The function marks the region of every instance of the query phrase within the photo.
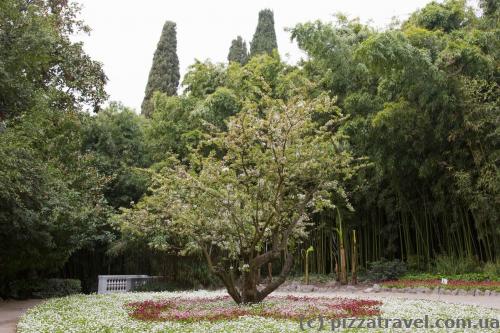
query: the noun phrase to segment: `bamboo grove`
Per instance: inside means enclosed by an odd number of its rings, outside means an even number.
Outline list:
[[[404,260],[411,268],[429,270],[435,258],[442,255],[459,259],[467,258],[483,262],[497,260],[500,247],[498,147],[499,96],[498,49],[499,44],[498,5],[479,18],[461,1],[447,1],[442,4],[432,3],[411,15],[398,29],[376,32],[358,22],[339,17],[337,24],[307,23],[292,29],[292,35],[311,58],[305,65],[306,71],[321,81],[325,88],[337,93],[341,107],[349,111],[350,121],[345,129],[355,150],[368,157],[373,163],[364,176],[365,183],[354,184],[358,192],[352,197],[356,212],[345,214],[348,225],[346,235],[355,229],[359,236],[359,261],[363,265],[381,258]],[[312,270],[323,274],[333,271],[331,243],[336,241],[330,227],[335,224],[332,214],[318,216],[310,239],[305,246],[313,245],[315,249]],[[483,8],[492,8],[492,2],[482,2]],[[348,244],[351,236],[344,236]]]

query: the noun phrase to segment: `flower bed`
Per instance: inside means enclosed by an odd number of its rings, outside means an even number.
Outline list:
[[[153,301],[157,302],[174,299],[195,299],[220,297],[226,294],[221,292],[213,292],[200,291],[196,292],[179,292],[111,294],[105,295],[77,295],[49,300],[28,311],[21,319],[18,325],[18,333],[53,333],[58,332],[87,333],[134,333],[138,332],[151,333],[227,333],[231,332],[248,333],[277,333],[288,332],[295,333],[304,332],[297,321],[266,317],[246,315],[238,318],[213,321],[206,320],[194,321],[161,321],[139,320],[129,315],[130,308],[127,304],[138,302]],[[426,314],[430,320],[452,318],[500,318],[500,311],[487,308],[420,300],[406,300],[394,298],[385,298],[380,306],[381,316],[385,318],[411,318],[420,317]],[[349,330],[348,332],[375,332],[369,328]],[[434,330],[419,330],[423,332],[446,332],[446,330],[432,329]],[[481,332],[497,332],[499,329],[490,329]],[[316,328],[305,330],[309,332],[318,332]],[[402,332],[406,330],[393,330],[393,332]],[[386,333],[390,330],[381,330]]]
[[[379,306],[383,303],[379,301],[357,299],[314,297],[297,297],[293,296],[269,297],[262,303],[242,306],[237,304],[228,296],[220,296],[213,298],[173,298],[157,301],[150,300],[130,303],[126,305],[131,309],[130,316],[137,319],[155,321],[181,321],[188,322],[204,320],[211,321],[232,320],[244,316],[255,316],[268,318],[298,320],[316,318],[320,315],[328,319],[355,317],[362,317],[380,315]]]
[[[500,291],[500,282],[496,281],[473,281],[453,280],[449,280],[447,284],[442,284],[440,280],[433,279],[425,280],[414,280],[408,279],[406,280],[395,280],[382,282],[381,285],[392,288],[409,288],[420,287],[435,288],[437,287],[449,289],[463,289],[468,290],[472,289],[487,290],[491,290]]]

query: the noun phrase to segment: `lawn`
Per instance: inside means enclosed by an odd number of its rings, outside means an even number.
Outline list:
[[[403,319],[420,318],[427,314],[429,319],[466,318],[474,319],[485,318],[493,318],[500,319],[500,311],[479,307],[418,300],[404,300],[392,298],[385,299],[381,302],[356,299],[345,299],[320,297],[315,299],[305,296],[294,297],[274,296],[266,299],[265,304],[241,307],[236,306],[220,292],[197,291],[191,292],[138,293],[100,295],[78,295],[49,300],[30,310],[23,316],[18,326],[18,333],[99,332],[287,332],[302,332],[297,315],[303,315],[308,308],[313,312],[330,309],[332,315],[344,317],[350,313],[367,318],[375,318],[379,315],[384,318],[399,318]],[[375,330],[366,328],[349,330],[353,332],[371,332]],[[156,309],[162,309],[160,316]],[[318,331],[316,327],[308,331]],[[436,333],[444,330],[434,329]],[[387,333],[391,330],[379,330]],[[498,328],[490,331],[497,332]]]

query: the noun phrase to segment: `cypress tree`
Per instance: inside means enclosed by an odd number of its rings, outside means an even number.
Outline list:
[[[241,36],[237,36],[237,38],[233,40],[232,41],[228,56],[228,61],[231,62],[238,62],[243,65],[247,62],[248,58],[248,53],[246,43],[242,38]]]
[[[179,83],[180,76],[179,69],[179,62],[177,54],[176,23],[168,21],[164,24],[161,36],[154,54],[152,66],[150,70],[147,85],[145,91],[145,96],[141,107],[143,115],[150,117],[153,110],[151,103],[151,98],[154,92],[159,91],[171,96],[176,94]]]
[[[252,41],[250,45],[250,52],[251,56],[263,53],[271,54],[273,50],[278,48],[277,43],[275,30],[274,25],[274,19],[273,12],[269,9],[264,9],[259,12],[259,18],[257,27]]]
[[[497,0],[480,0],[479,3],[480,8],[483,10],[483,14],[488,17],[494,18],[496,17],[497,21],[500,16],[500,2]]]

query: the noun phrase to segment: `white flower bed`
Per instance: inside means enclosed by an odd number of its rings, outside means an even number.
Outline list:
[[[300,327],[298,322],[272,319],[259,317],[241,317],[237,320],[214,322],[183,323],[175,322],[145,322],[130,318],[124,305],[130,302],[150,299],[155,300],[178,296],[189,297],[211,297],[223,294],[219,292],[196,291],[196,292],[154,293],[139,293],[96,295],[79,295],[49,300],[28,311],[21,319],[18,325],[18,333],[37,333],[104,332],[108,333],[115,332],[204,332],[237,332],[241,333],[286,332],[305,332]],[[500,311],[473,306],[459,305],[440,302],[417,300],[405,300],[389,298],[384,300],[381,309],[383,318],[420,318],[427,314],[430,321],[440,318],[469,318],[475,320],[482,318],[495,318],[500,321]],[[366,329],[350,329],[349,332],[392,332],[385,329]],[[423,330],[420,332],[445,332],[445,329]],[[468,330],[458,330],[464,332],[479,332],[479,328]],[[318,332],[317,325],[315,329],[307,329],[306,332]],[[489,329],[481,332],[498,332],[498,329]],[[331,331],[331,327],[325,326],[324,331]],[[394,332],[401,332],[406,330],[391,330]],[[416,329],[406,331],[416,332]]]

